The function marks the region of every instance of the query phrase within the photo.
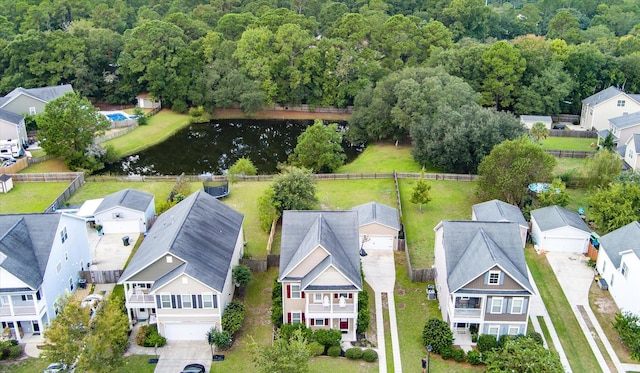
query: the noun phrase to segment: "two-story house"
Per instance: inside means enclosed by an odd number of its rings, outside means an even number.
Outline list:
[[[600,248],[596,265],[597,271],[606,282],[608,289],[617,305],[622,311],[628,311],[640,316],[640,297],[638,297],[638,286],[640,282],[640,224],[637,220],[599,238]]]
[[[2,109],[0,109],[0,152],[5,149],[7,149],[9,154],[14,157],[19,156],[22,150],[28,147],[28,140],[24,117],[24,116]]]
[[[20,87],[16,88],[0,99],[0,108],[18,114],[24,114],[35,115],[43,112],[47,103],[64,95],[69,92],[73,92],[72,86],[68,84],[27,89]]]
[[[580,124],[582,128],[589,130],[603,131],[609,129],[609,119],[640,111],[640,95],[634,94],[629,94],[615,87],[612,86],[608,88],[582,100],[582,107],[580,120]]]
[[[640,132],[628,138],[626,142],[623,147],[622,145],[623,160],[627,168],[636,171],[640,171]]]
[[[456,221],[442,221],[435,228],[435,265],[437,270],[436,285],[437,294],[443,319],[451,326],[455,336],[462,334],[468,335],[469,328],[476,329],[479,334],[489,334],[498,337],[505,334],[514,335],[527,333],[530,298],[534,293],[529,277],[518,223],[510,222]]]
[[[519,224],[523,248],[526,244],[529,226],[521,211],[518,207],[496,199],[476,204],[472,206],[472,220],[477,221],[514,222]]]
[[[285,211],[283,215],[280,263],[280,268],[278,280],[282,285],[283,323],[301,323],[312,329],[335,329],[343,332],[343,340],[356,340],[358,292],[362,290],[362,281],[360,269],[358,215],[356,211]]]
[[[84,219],[68,214],[54,213],[50,214],[30,214],[0,215],[0,321],[2,325],[2,332],[20,341],[25,335],[41,333],[58,312],[57,305],[58,298],[76,290],[80,271],[84,270],[91,259],[87,229]]]
[[[233,297],[235,287],[232,280],[232,270],[238,263],[243,254],[244,237],[242,225],[245,216],[202,191],[197,191],[158,217],[119,280],[125,289],[127,314],[131,322],[144,321],[158,324],[158,332],[169,340],[204,340],[207,332],[213,327],[220,328],[223,311]]]
[[[629,138],[636,134],[640,133],[640,111],[612,118],[609,119],[609,125],[607,129],[598,132],[598,144],[601,145],[610,132],[613,136],[614,144],[621,146],[625,144]]]

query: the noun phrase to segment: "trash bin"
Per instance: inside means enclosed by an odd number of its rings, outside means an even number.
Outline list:
[[[124,246],[129,246],[129,236],[124,236],[123,238],[122,236],[122,241]]]
[[[78,283],[79,288],[85,289],[86,288],[87,280],[85,279],[80,279],[79,278]]]

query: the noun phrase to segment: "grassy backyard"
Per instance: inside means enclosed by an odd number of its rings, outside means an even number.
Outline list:
[[[41,213],[66,189],[69,183],[63,182],[52,182],[50,183],[14,183],[14,188],[8,193],[4,193],[0,194],[0,213],[4,214],[13,213]]]
[[[0,373],[40,373],[51,363],[41,358],[29,358],[16,362],[6,362],[0,363]],[[118,368],[118,372],[125,373],[153,373],[156,365],[148,363],[148,359],[154,356],[142,355],[132,355],[124,358],[124,366]]]
[[[368,144],[365,149],[354,161],[339,168],[336,173],[362,173],[385,172],[391,172],[395,170],[401,172],[420,172],[421,168],[413,159],[410,153],[411,149],[411,145],[399,145],[397,148],[394,144],[383,142]]]
[[[591,143],[597,143],[597,139],[591,138],[584,138],[562,137],[548,137],[540,141],[543,149],[550,150],[567,150],[586,151],[590,151],[595,152],[598,147],[591,147]]]
[[[574,372],[596,372],[601,371],[597,361],[593,353],[559,284],[552,269],[544,255],[539,255],[528,245],[525,251],[527,263],[546,307],[552,319],[554,328],[558,334],[561,343],[570,365]]]

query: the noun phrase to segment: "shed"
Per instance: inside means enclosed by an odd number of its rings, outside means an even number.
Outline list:
[[[109,195],[104,198],[94,212],[95,223],[103,226],[103,231],[105,234],[126,233],[142,233],[147,232],[151,221],[155,215],[155,210],[154,195],[146,192],[128,188]]]
[[[148,94],[150,93],[140,93],[136,98],[138,102],[138,107],[142,108],[151,109],[156,109],[161,107],[161,102],[159,99],[155,99]]]
[[[544,123],[547,129],[550,130],[552,126],[553,121],[551,117],[549,116],[524,115],[521,115],[520,118],[522,124],[529,130],[532,128],[533,124],[537,123],[535,122],[540,122]]]
[[[562,252],[580,254],[586,254],[591,235],[591,231],[578,213],[571,211],[559,206],[550,206],[531,211],[532,237],[535,243],[539,248],[548,252]]]
[[[353,207],[352,210],[358,212],[358,218],[360,245],[365,251],[371,249],[396,250],[397,246],[398,235],[401,228],[398,216],[398,212],[395,208],[375,202],[371,202]]]
[[[0,174],[0,192],[3,193],[8,193],[13,187],[12,177],[6,174],[2,174],[1,176]]]

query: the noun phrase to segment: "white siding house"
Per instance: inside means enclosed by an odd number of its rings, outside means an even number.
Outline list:
[[[103,232],[106,234],[129,233],[142,233],[147,232],[151,220],[155,215],[155,208],[154,197],[152,194],[128,188],[112,194],[105,197],[101,202],[93,213],[95,223],[103,226]]]
[[[581,217],[576,213],[559,206],[550,206],[531,211],[531,230],[532,237],[536,246],[541,249],[548,252],[563,252],[579,254],[583,254],[587,252],[591,231]]]
[[[640,132],[630,137],[627,141],[624,146],[624,157],[623,159],[630,169],[634,171],[640,171]]]
[[[631,113],[640,111],[640,99],[639,95],[626,93],[618,88],[612,86],[587,98],[582,101],[582,108],[580,122],[581,127],[587,130],[593,129],[597,131],[607,130],[609,127],[609,119]]]

